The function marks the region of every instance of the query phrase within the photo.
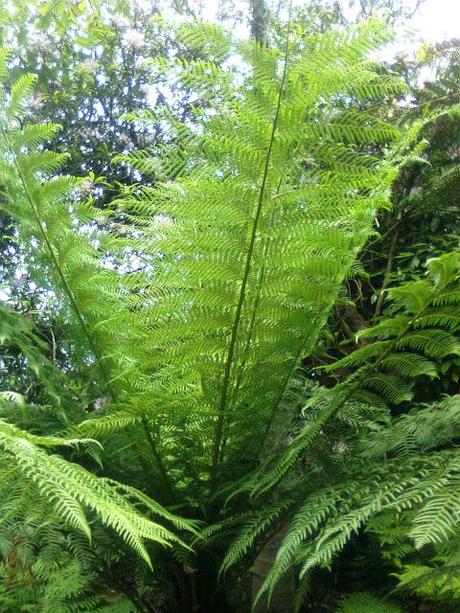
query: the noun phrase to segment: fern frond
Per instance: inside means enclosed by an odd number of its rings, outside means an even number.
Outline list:
[[[254,545],[257,539],[261,537],[283,513],[289,506],[291,501],[288,500],[283,502],[276,502],[259,511],[253,513],[252,516],[246,519],[243,526],[236,536],[233,540],[224,557],[220,570],[220,574],[225,574],[231,567],[241,560]]]
[[[263,449],[281,402],[302,357],[311,353],[319,332],[362,243],[372,230],[373,211],[387,203],[396,166],[365,153],[368,144],[382,142],[399,147],[402,136],[398,130],[373,116],[337,108],[338,95],[362,99],[396,87],[396,82],[380,82],[364,55],[379,37],[375,24],[340,37],[313,37],[299,56],[289,48],[283,52],[243,45],[234,50],[250,68],[250,76],[238,93],[222,106],[219,116],[203,112],[183,171],[174,170],[174,180],[157,184],[155,188],[138,187],[115,203],[130,218],[139,237],[129,241],[134,252],[142,253],[147,270],[155,270],[155,278],[139,275],[137,292],[129,298],[131,313],[142,328],[143,346],[130,347],[133,376],[144,372],[151,395],[171,412],[182,404],[209,415],[210,472],[215,483],[225,462],[241,462],[241,449],[246,449],[250,464]],[[206,88],[214,80],[216,90],[225,77],[225,89],[229,87],[228,77],[217,70],[205,71]],[[189,79],[186,65],[176,67],[178,78]],[[304,170],[301,161],[307,157],[315,159],[312,170]],[[187,437],[185,421],[183,434],[176,432],[178,449],[180,436]],[[265,435],[254,438],[262,423]]]
[[[97,418],[91,418],[79,423],[77,427],[78,431],[83,435],[100,436],[108,433],[112,433],[121,430],[125,430],[129,428],[140,424],[142,418],[140,414],[136,415],[125,411],[115,411]]]
[[[368,474],[362,473],[360,480],[309,496],[291,523],[274,563],[258,595],[272,592],[280,578],[299,558],[304,560],[301,575],[317,565],[327,566],[348,541],[353,533],[357,533],[372,519],[387,510],[395,513],[414,509],[409,535],[417,548],[429,543],[445,542],[454,531],[458,520],[458,497],[453,486],[458,479],[456,454],[451,452],[423,455],[417,452],[436,448],[458,436],[458,398],[454,397],[435,409],[431,407],[411,413],[388,425],[377,427],[372,435],[367,434],[365,457],[378,453],[381,459]],[[434,377],[438,375],[439,364],[417,353],[407,352],[408,348],[417,350],[431,358],[438,359],[458,352],[457,321],[443,315],[444,306],[435,307],[435,300],[458,287],[460,262],[458,254],[448,254],[430,264],[427,277],[421,284],[404,286],[397,292],[396,305],[401,310],[395,326],[393,320],[385,320],[364,334],[377,340],[337,362],[337,366],[356,366],[357,370],[343,383],[330,390],[322,391],[307,403],[306,412],[315,407],[316,411],[297,438],[290,441],[281,457],[274,457],[252,475],[236,492],[250,491],[256,494],[263,493],[272,488],[292,469],[311,443],[334,415],[338,417],[348,404],[358,401],[363,390],[370,390],[390,404],[396,404],[412,399],[411,380],[425,376]],[[435,316],[438,308],[442,310],[437,320],[439,328],[424,328],[423,321],[428,313]],[[365,470],[365,464],[359,460],[355,470]],[[345,444],[343,453],[349,453]]]
[[[380,364],[382,369],[400,373],[400,375],[406,378],[415,378],[424,375],[434,378],[438,377],[438,371],[435,363],[415,353],[399,352],[400,353],[390,354],[387,357],[383,358]]]
[[[56,455],[47,455],[39,446],[74,445],[79,441],[62,441],[54,437],[37,437],[21,431],[17,428],[2,421],[0,431],[0,446],[3,451],[18,468],[22,478],[37,487],[40,494],[51,505],[59,519],[66,525],[83,532],[90,539],[91,533],[85,510],[93,512],[103,524],[112,528],[150,565],[150,558],[143,543],[144,539],[153,540],[163,545],[168,545],[178,540],[170,531],[140,515],[124,496],[117,492],[117,487],[107,480],[95,476],[78,465],[71,463]],[[171,520],[172,515],[165,510],[165,517]],[[160,505],[156,505],[157,513],[161,511]]]
[[[381,599],[371,593],[365,592],[357,592],[345,596],[340,603],[336,613],[403,613],[403,609],[397,605]]]
[[[398,454],[409,453],[419,449],[425,451],[435,448],[455,439],[459,430],[460,408],[459,401],[459,395],[445,398],[441,403],[420,408],[416,407],[408,414],[400,417],[392,426],[369,438],[366,444],[369,454],[374,454],[382,456],[397,451]]]

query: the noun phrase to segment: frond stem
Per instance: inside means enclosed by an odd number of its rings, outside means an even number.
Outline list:
[[[152,435],[147,418],[146,419],[145,414],[142,418],[142,424],[145,435],[150,447],[153,456],[157,464],[162,477],[162,479],[166,487],[168,495],[171,501],[174,501],[176,498],[175,493],[169,479],[167,472],[165,468],[162,460],[158,452],[157,447]]]
[[[214,489],[217,476],[221,444],[232,368],[243,307],[246,295],[246,290],[249,278],[259,222],[263,206],[271,156],[278,124],[287,73],[289,53],[292,5],[292,0],[289,9],[289,16],[286,39],[283,71],[280,84],[275,114],[273,121],[269,143],[266,155],[260,190],[244,269],[234,321],[232,329],[223,378],[221,397],[218,409],[219,415],[215,429],[212,456],[211,479],[211,490]]]

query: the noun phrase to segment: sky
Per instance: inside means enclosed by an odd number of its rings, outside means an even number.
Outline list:
[[[410,56],[414,55],[423,42],[434,43],[460,37],[460,0],[426,0],[408,23],[397,31],[395,41],[382,51],[381,59],[389,60],[397,54],[406,54]],[[429,78],[429,68],[425,67],[424,73],[420,75],[421,79]]]
[[[425,2],[416,14],[411,21],[411,26],[419,29],[423,38],[431,42],[436,42],[456,37],[460,39],[460,0],[425,0]]]

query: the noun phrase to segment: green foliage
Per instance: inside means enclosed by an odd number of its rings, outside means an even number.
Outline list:
[[[459,255],[454,252],[428,262],[428,276],[426,280],[416,281],[391,289],[388,293],[393,305],[391,318],[385,319],[373,327],[362,330],[357,336],[358,340],[370,343],[332,364],[327,370],[334,370],[345,367],[359,368],[358,372],[363,387],[379,394],[389,401],[395,404],[411,399],[410,379],[423,376],[437,378],[442,360],[450,356],[458,356],[460,352],[458,333],[460,329],[460,322],[458,317]]]
[[[2,525],[2,556],[4,560],[0,569],[1,584],[0,589],[0,601],[4,610],[31,611],[65,611],[96,610],[105,602],[95,589],[96,575],[88,549],[73,536],[63,534],[61,527],[49,521],[46,526],[39,517],[28,513],[27,524],[9,519],[7,529]],[[18,540],[14,533],[22,535]]]
[[[358,592],[347,596],[343,599],[338,608],[337,611],[341,613],[402,613],[403,609],[396,605],[380,599],[372,594],[364,592],[360,593]]]
[[[384,512],[401,513],[415,508],[407,534],[418,549],[426,545],[446,542],[456,531],[459,500],[454,486],[458,478],[458,454],[447,446],[458,436],[459,397],[449,398],[437,408],[429,405],[392,421],[369,421],[370,432],[361,419],[362,435],[349,437],[346,431],[339,431],[342,441],[338,447],[331,437],[338,434],[332,425],[327,433],[328,422],[333,418],[350,423],[349,414],[352,408],[359,414],[361,404],[369,402],[368,390],[394,405],[411,399],[411,381],[415,378],[437,376],[438,368],[435,361],[427,361],[423,355],[407,352],[408,347],[417,349],[430,358],[439,359],[451,353],[459,354],[458,324],[443,313],[444,296],[458,292],[460,263],[459,254],[451,253],[429,262],[427,280],[407,284],[391,291],[397,319],[383,320],[376,326],[362,332],[360,336],[367,339],[384,338],[357,350],[331,367],[353,366],[358,368],[344,383],[313,397],[308,406],[323,405],[281,456],[255,472],[249,481],[253,494],[258,496],[295,468],[295,461],[319,434],[318,424],[342,457],[339,469],[330,475],[324,486],[309,494],[293,516],[272,568],[261,590],[272,592],[281,576],[295,564],[299,565],[301,576],[317,565],[328,566],[353,535],[358,533],[368,521]],[[299,473],[294,482],[297,490],[311,487],[311,479],[318,480],[315,474],[315,460],[311,459],[312,466],[306,477]],[[414,330],[433,333],[414,343]],[[439,329],[424,328],[432,323],[432,315],[438,315]],[[432,341],[434,336],[446,334],[442,347]],[[370,415],[375,401],[371,395]]]
[[[422,563],[404,564],[400,572],[396,574],[399,581],[398,587],[400,591],[408,591],[428,600],[439,604],[444,610],[448,611],[453,604],[457,606],[460,599],[460,588],[458,580],[458,560],[453,552],[449,555],[439,556],[434,560],[434,564],[430,565]]]
[[[427,262],[428,274],[384,291],[391,304],[356,335],[357,347],[319,373],[309,367],[334,304],[349,305],[342,285],[369,277],[355,260],[373,233],[375,217],[391,207],[392,187],[402,168],[420,163],[424,145],[417,140],[429,121],[424,118],[402,126],[386,119],[378,104],[406,91],[399,80],[368,59],[369,53],[388,38],[383,27],[372,20],[351,29],[298,37],[289,24],[283,48],[271,49],[235,40],[212,25],[179,29],[178,38],[193,52],[191,61],[176,53],[151,64],[181,89],[202,96],[181,121],[169,107],[140,113],[130,107],[120,120],[151,134],[168,126],[170,140],[144,150],[120,149],[114,159],[129,177],[113,201],[98,209],[84,182],[65,175],[68,156],[48,146],[60,129],[53,123],[36,125],[28,121],[27,102],[37,77],[25,73],[2,90],[0,149],[1,209],[14,221],[14,239],[22,266],[43,291],[37,309],[52,305],[36,327],[22,313],[22,302],[1,306],[2,361],[13,355],[21,371],[31,370],[41,389],[18,385],[8,376],[0,396],[1,557],[0,604],[28,610],[152,610],[159,591],[169,595],[171,608],[190,610],[201,597],[209,610],[219,609],[217,582],[237,574],[238,590],[246,590],[242,572],[275,536],[281,543],[251,604],[274,595],[279,581],[295,568],[299,576],[298,609],[318,567],[330,568],[355,537],[371,535],[399,568],[402,586],[414,586],[415,573],[449,573],[456,561],[445,545],[457,536],[459,459],[454,444],[459,434],[459,396],[410,405],[421,387],[434,384],[459,366],[459,253],[451,251]],[[338,610],[400,610],[370,594],[345,596]],[[435,548],[438,556],[427,564],[411,563],[425,547]],[[431,595],[445,585],[432,576],[425,586]],[[120,564],[132,560],[132,574],[119,579]],[[210,580],[197,596],[195,573]],[[318,382],[324,373],[338,382],[329,389]],[[441,184],[452,187],[453,175],[442,173]],[[241,68],[236,72],[224,65],[229,59]],[[101,39],[114,34],[102,27]],[[93,185],[104,184],[93,172]]]
[[[4,455],[3,484],[6,489],[5,494],[11,496],[8,486],[12,487],[11,477],[15,479],[15,491],[17,487],[17,479],[23,480],[23,491],[36,487],[38,493],[46,499],[55,514],[64,524],[81,532],[91,539],[91,532],[85,510],[93,512],[103,524],[112,527],[143,558],[149,563],[149,556],[143,544],[143,539],[150,539],[165,545],[174,540],[172,533],[138,513],[130,502],[130,498],[138,504],[143,503],[148,505],[148,501],[134,490],[113,483],[109,480],[96,477],[78,465],[69,462],[57,455],[44,453],[40,447],[71,446],[85,443],[85,440],[59,439],[55,437],[38,437],[21,431],[17,428],[4,422],[0,422],[0,447]],[[155,505],[155,512],[162,516],[161,506]],[[165,511],[165,516],[171,518],[170,514]]]
[[[33,326],[30,321],[25,318],[6,304],[0,304],[0,331],[1,361],[3,366],[10,361],[20,361],[22,369],[29,368],[42,383],[47,383],[47,388],[49,393],[54,393],[50,386],[49,373],[49,366],[44,355],[46,344],[34,333]],[[19,389],[18,380],[13,381],[3,378],[3,385],[7,387],[14,386]]]
[[[57,126],[19,126],[18,122],[34,79],[31,75],[18,80],[9,95],[5,95],[1,142],[3,150],[0,170],[4,189],[4,208],[18,220],[22,241],[43,247],[33,265],[43,267],[43,273],[53,275],[58,295],[65,299],[70,308],[63,315],[74,319],[75,341],[82,337],[96,359],[103,385],[111,390],[107,367],[100,360],[101,335],[94,331],[95,323],[114,315],[114,300],[117,284],[116,274],[104,269],[98,259],[92,239],[77,230],[71,215],[73,210],[70,198],[78,183],[65,176],[51,178],[61,167],[64,156],[41,148],[42,143],[56,132]],[[43,500],[46,505],[42,510],[44,523],[47,515],[53,518],[55,527],[60,524],[91,538],[90,523],[97,522],[112,529],[150,565],[150,557],[143,540],[150,540],[165,546],[180,542],[171,531],[146,516],[152,514],[176,523],[176,517],[133,488],[96,476],[77,464],[68,461],[59,455],[46,453],[41,447],[88,445],[88,440],[31,435],[2,420],[0,437],[3,495],[8,500],[22,501],[22,513],[27,516],[27,504],[33,505],[35,499]],[[3,306],[3,341],[16,346],[27,363],[45,383],[46,368],[53,370],[43,356],[45,345],[33,332],[30,324],[7,306]],[[44,600],[64,599],[82,590],[86,580],[80,577],[70,561],[57,569],[60,573],[53,578],[34,566],[31,575],[42,572],[43,582],[50,581]],[[78,222],[88,222],[90,210],[83,204]],[[4,392],[2,402],[17,402],[19,396]],[[75,583],[66,588],[65,575],[74,576]],[[178,519],[180,528],[190,529],[192,524]],[[107,342],[116,342],[106,333]],[[103,294],[108,299],[99,302]],[[109,277],[115,280],[110,287]],[[54,392],[53,401],[59,400]]]
[[[442,540],[420,550],[416,550],[410,538],[410,524],[414,514],[411,510],[396,515],[390,511],[370,522],[369,529],[378,539],[382,553],[398,581],[395,591],[395,595],[416,596],[436,605],[439,610],[446,611],[453,610],[458,607],[460,594],[458,588],[458,531],[453,531],[447,540]],[[442,515],[443,511],[438,509],[438,513]]]

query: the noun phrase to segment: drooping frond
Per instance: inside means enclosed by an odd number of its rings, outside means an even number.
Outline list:
[[[129,502],[129,498],[136,499],[136,491],[122,486],[106,479],[97,477],[77,464],[72,463],[57,455],[45,453],[40,447],[73,446],[86,441],[59,439],[55,437],[42,437],[31,435],[3,421],[0,424],[0,446],[2,453],[2,462],[5,473],[16,471],[16,476],[30,484],[50,506],[57,517],[64,525],[82,532],[90,539],[91,532],[88,520],[88,513],[94,514],[102,524],[114,529],[140,556],[150,564],[149,556],[144,545],[144,540],[152,540],[163,545],[169,545],[178,540],[169,530],[145,517]],[[175,522],[174,516],[152,501],[156,513],[163,519]],[[149,504],[147,498],[139,493],[137,503]],[[189,528],[188,523],[177,520],[182,528]]]
[[[90,544],[85,535],[64,527],[54,511],[52,503],[48,502],[28,480],[18,478],[17,470],[9,470],[2,465],[0,534],[2,560],[0,564],[0,607],[5,611],[19,610],[40,611],[47,613],[62,611],[73,613],[84,610],[100,611],[106,602],[107,587],[99,573],[100,564],[97,556],[103,554],[104,560],[114,562],[120,559],[119,549],[115,545],[116,539],[110,540],[110,535],[93,521],[94,543]],[[117,596],[122,611],[135,611],[121,594]]]
[[[454,532],[458,520],[459,500],[453,485],[458,482],[459,461],[454,452],[440,452],[426,456],[414,454],[371,463],[364,457],[352,466],[352,457],[356,458],[356,450],[350,449],[344,457],[349,459],[350,467],[341,473],[341,483],[333,487],[328,486],[307,497],[290,524],[272,567],[268,574],[259,594],[272,592],[280,578],[294,565],[298,565],[301,577],[317,565],[327,567],[354,534],[359,533],[371,519],[376,523],[380,514],[386,512],[400,514],[412,509],[409,534],[417,548],[429,543],[445,542]]]

